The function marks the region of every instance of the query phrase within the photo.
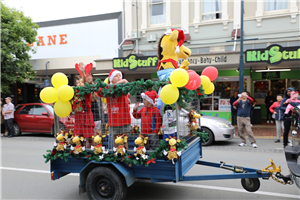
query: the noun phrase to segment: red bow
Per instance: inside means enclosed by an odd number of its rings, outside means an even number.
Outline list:
[[[171,152],[175,152],[177,150],[175,149],[170,149]]]
[[[155,159],[153,157],[152,159],[147,161],[147,165],[150,163],[155,163]]]
[[[95,147],[98,148],[102,146],[102,144],[99,144]]]
[[[60,142],[59,145],[64,145],[66,143],[64,142]]]
[[[140,146],[140,148],[139,146],[137,150],[143,149],[144,147],[145,146]]]
[[[124,146],[118,146],[120,147],[116,147],[119,149],[124,148]]]
[[[159,70],[160,64],[163,62],[171,62],[175,68],[176,70],[178,67],[178,62],[170,58],[168,59],[167,59],[159,61],[157,68],[157,70]]]
[[[79,145],[76,145],[77,146],[74,148],[79,148],[83,146]]]

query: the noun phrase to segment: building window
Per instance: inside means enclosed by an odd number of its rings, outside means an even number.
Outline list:
[[[300,41],[290,41],[289,44],[290,48],[292,46],[300,46]]]
[[[265,11],[271,11],[278,10],[287,9],[288,7],[288,1],[286,0],[266,0],[265,3]]]
[[[225,51],[233,51],[234,50],[234,46],[232,45],[230,46],[225,46]],[[235,51],[237,49],[236,47]]]
[[[259,44],[254,44],[254,49],[266,48],[267,47],[267,43],[257,43]]]
[[[166,7],[165,0],[150,0],[150,24],[158,24],[165,23],[166,21]]]
[[[157,56],[157,51],[144,51],[141,53],[145,56]]]
[[[245,51],[249,49],[253,49],[253,44],[244,44],[243,47],[244,52]]]
[[[221,0],[211,0],[209,1],[203,1],[202,4],[202,20],[206,20],[221,19],[222,17],[222,6],[221,8],[222,3]]]
[[[204,47],[202,48],[191,48],[192,55],[193,54],[202,53],[206,53],[211,51],[210,50],[209,47]]]

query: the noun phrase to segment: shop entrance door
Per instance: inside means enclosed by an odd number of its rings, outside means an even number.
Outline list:
[[[286,88],[286,79],[281,79],[279,80],[271,80],[271,89],[273,92],[273,96],[275,97],[279,94],[280,94],[284,95]]]

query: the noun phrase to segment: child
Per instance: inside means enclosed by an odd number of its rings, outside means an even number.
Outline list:
[[[73,105],[73,108],[76,113],[75,116],[75,120],[74,135],[83,135],[86,140],[86,148],[90,148],[90,145],[92,141],[91,137],[94,135],[94,129],[95,125],[93,119],[93,114],[91,110],[91,99],[92,95],[91,93],[89,94],[85,94],[85,98],[83,99],[82,99],[75,95],[72,101]],[[79,64],[79,68],[76,67],[81,77],[77,82],[77,86],[84,86],[85,84],[86,79],[90,71],[84,68],[84,65],[81,61]]]
[[[108,121],[110,134],[112,134],[115,140],[116,136],[127,132],[130,131],[131,127],[131,120],[129,104],[130,104],[129,95],[124,95],[122,94],[121,96],[117,96],[107,97]],[[127,79],[122,79],[122,75],[120,71],[112,69],[109,74],[109,83],[112,84],[119,84],[128,83]],[[101,92],[97,91],[98,95],[101,96]],[[112,147],[110,142],[109,147],[110,150]]]
[[[164,141],[167,142],[165,139],[171,137],[173,138],[174,136],[177,137],[177,128],[176,113],[176,109],[174,105],[170,105],[164,104],[162,107],[163,120],[162,129],[162,130],[164,134]]]
[[[275,140],[275,143],[279,143],[280,142],[281,134],[281,128],[284,132],[284,123],[283,118],[284,114],[284,110],[281,110],[280,108],[280,104],[283,98],[283,96],[282,94],[278,94],[276,98],[277,98],[277,101],[272,104],[269,109],[271,113],[275,114],[275,120],[277,135],[277,140]]]
[[[291,110],[295,107],[290,104],[292,102],[296,103],[300,103],[300,100],[298,98],[298,92],[291,92],[290,98],[285,101],[284,104],[288,104],[285,111],[285,114],[288,114],[290,110]]]
[[[136,103],[133,109],[133,117],[137,119],[142,119],[141,126],[141,133],[144,137],[148,137],[148,143],[146,146],[150,149],[154,150],[155,148],[159,146],[159,140],[158,133],[162,124],[161,116],[159,112],[158,108],[155,107],[155,100],[157,97],[157,93],[151,89],[148,89],[150,90],[146,92],[141,94],[141,95],[143,99],[144,107],[139,111],[137,111],[138,105],[139,107],[139,102]]]

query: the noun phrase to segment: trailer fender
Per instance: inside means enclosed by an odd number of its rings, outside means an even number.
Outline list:
[[[124,176],[126,183],[127,187],[130,187],[135,181],[135,177],[133,172],[129,167],[124,165],[125,164],[119,163],[108,162],[104,162],[98,163],[100,162],[90,161],[80,172],[79,191],[80,194],[86,192],[85,183],[86,185],[86,180],[87,176],[91,170],[102,165],[106,165],[107,167],[111,167],[116,169],[117,170]]]

